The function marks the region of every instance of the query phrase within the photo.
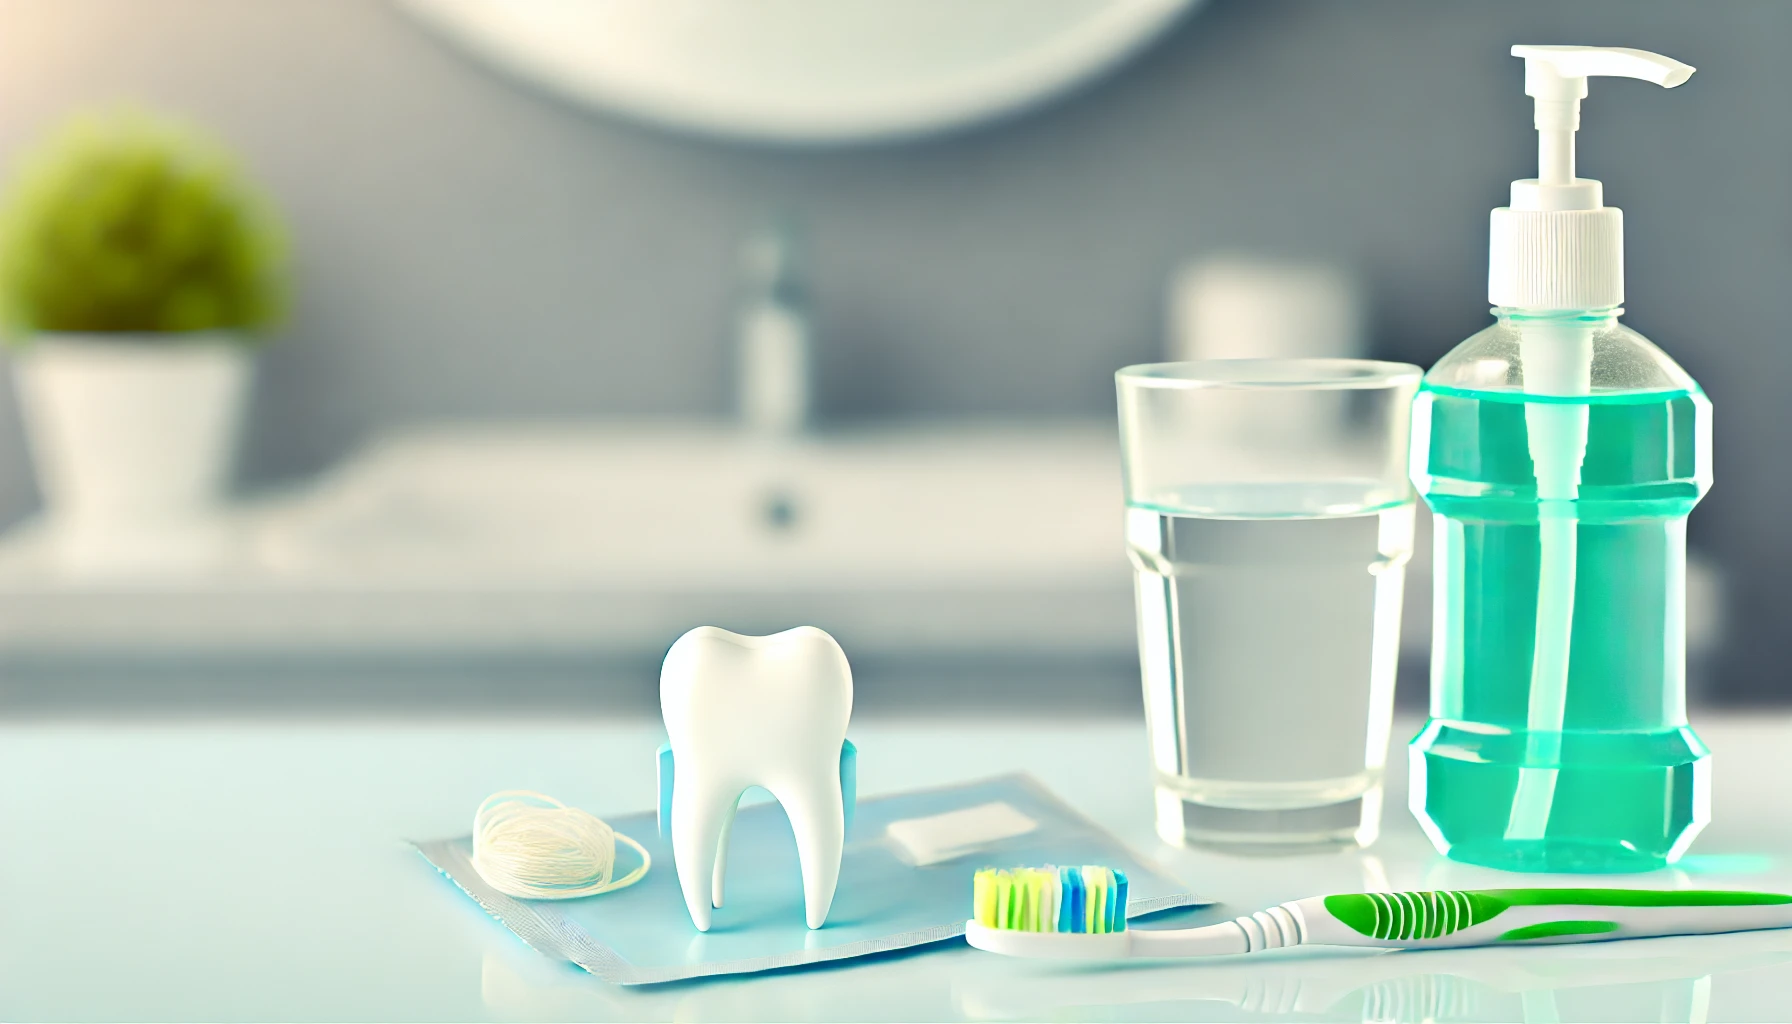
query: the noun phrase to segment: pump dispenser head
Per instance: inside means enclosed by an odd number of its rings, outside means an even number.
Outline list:
[[[1490,253],[1489,298],[1495,305],[1535,310],[1572,311],[1614,308],[1623,302],[1622,212],[1604,205],[1601,182],[1575,177],[1575,138],[1588,77],[1628,77],[1671,88],[1686,82],[1694,68],[1659,54],[1629,48],[1516,45],[1510,53],[1525,60],[1525,92],[1535,100],[1535,126],[1538,132],[1539,177],[1512,182],[1510,206],[1493,210]]]

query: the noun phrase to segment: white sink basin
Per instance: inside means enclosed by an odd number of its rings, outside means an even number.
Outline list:
[[[189,649],[425,650],[516,649],[656,653],[686,628],[708,622],[754,631],[812,622],[835,631],[853,652],[1130,653],[1134,642],[1115,432],[1104,422],[961,425],[861,431],[775,443],[757,442],[726,426],[632,424],[424,429],[378,442],[305,489],[239,514],[229,564],[159,580],[65,579],[26,555],[30,537],[13,538],[0,561],[0,643],[183,647]]]
[[[949,586],[1003,589],[1124,577],[1118,461],[1111,429],[1058,425],[864,433],[778,444],[756,443],[727,429],[702,427],[463,430],[418,433],[376,444],[270,522],[264,535],[274,564],[294,574],[486,586],[496,582],[713,591],[805,588],[870,590]]]

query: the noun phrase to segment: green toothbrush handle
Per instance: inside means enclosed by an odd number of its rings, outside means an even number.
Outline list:
[[[1279,907],[1298,922],[1301,943],[1412,948],[1579,942],[1792,927],[1792,895],[1739,891],[1697,890],[1671,891],[1584,888],[1484,890],[1349,894],[1303,899]]]

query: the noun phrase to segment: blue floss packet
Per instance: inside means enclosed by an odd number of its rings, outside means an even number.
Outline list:
[[[869,955],[959,937],[971,912],[972,878],[979,867],[1095,864],[1121,869],[1130,879],[1128,918],[1212,902],[1196,896],[1023,773],[952,786],[860,800],[847,838],[836,895],[824,928],[806,928],[798,855],[788,819],[775,801],[740,808],[728,843],[725,905],[716,911],[710,932],[701,933],[692,925],[677,879],[670,842],[658,835],[656,811],[611,818],[612,827],[642,843],[653,859],[652,870],[636,885],[606,894],[570,900],[528,900],[509,897],[488,886],[472,865],[470,836],[414,844],[425,858],[499,921],[539,952],[574,963],[606,981],[626,985],[662,983],[707,976],[755,972]],[[942,862],[917,867],[889,825],[1001,803],[1036,825],[1027,832],[972,847]],[[619,849],[619,872],[631,869],[632,850]]]

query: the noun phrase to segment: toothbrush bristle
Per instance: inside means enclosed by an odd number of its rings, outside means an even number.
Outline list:
[[[1125,930],[1128,882],[1124,872],[1094,864],[1077,867],[1055,867],[1003,869],[985,868],[975,874],[973,884],[973,918],[984,926],[996,929],[1039,932],[1104,933]]]

